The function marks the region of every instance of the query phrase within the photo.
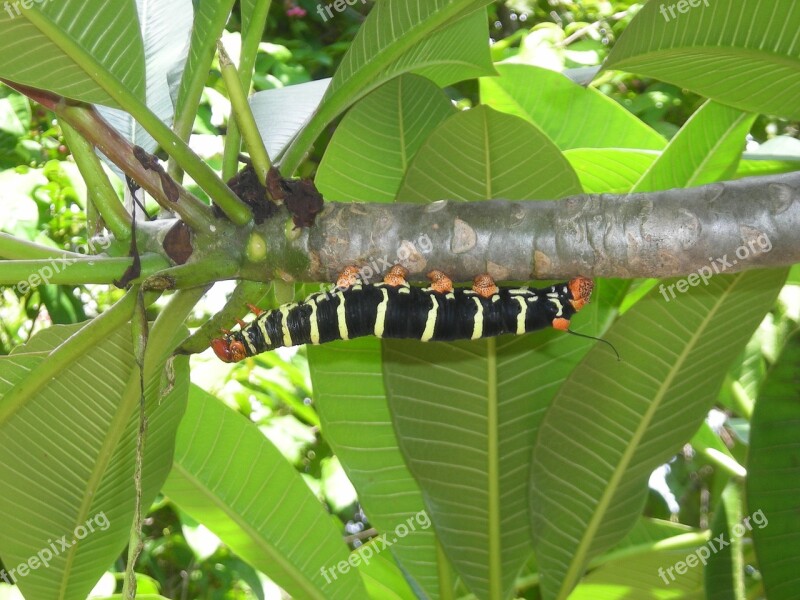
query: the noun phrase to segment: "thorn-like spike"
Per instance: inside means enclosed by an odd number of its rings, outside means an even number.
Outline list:
[[[240,328],[241,329],[242,329],[246,327],[247,323],[241,319],[237,318],[236,320]]]
[[[257,316],[258,316],[265,312],[265,311],[259,308],[252,304],[248,303],[246,305],[251,312]]]

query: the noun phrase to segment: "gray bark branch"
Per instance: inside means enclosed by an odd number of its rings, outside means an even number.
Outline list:
[[[785,266],[800,262],[800,172],[786,175],[754,178],[644,194],[612,195],[581,195],[558,201],[508,202],[504,201],[466,202],[442,201],[431,204],[359,204],[327,203],[315,226],[303,232],[300,237],[283,248],[270,256],[281,256],[281,250],[308,255],[311,263],[298,272],[284,273],[297,280],[330,281],[347,265],[378,267],[399,261],[410,269],[414,280],[424,279],[424,273],[435,267],[448,273],[454,280],[465,281],[484,271],[499,280],[561,279],[573,276],[637,278],[686,275],[708,267],[731,272],[754,268]]]

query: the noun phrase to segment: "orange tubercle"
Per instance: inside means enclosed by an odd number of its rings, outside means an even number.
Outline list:
[[[453,287],[452,280],[440,270],[432,270],[427,275],[427,276],[431,282],[431,288],[438,293],[449,293],[453,291]]]
[[[594,286],[593,280],[585,277],[580,276],[572,279],[568,282],[568,288],[572,296],[571,304],[577,312],[580,310],[589,302]]]
[[[409,273],[406,268],[399,264],[394,264],[384,278],[384,283],[391,286],[396,287],[406,285],[406,278]]]
[[[482,274],[474,277],[472,289],[479,295],[485,298],[489,298],[498,292],[499,290],[492,277],[487,274]]]
[[[336,283],[338,289],[347,289],[358,283],[359,269],[355,266],[352,265],[345,268],[340,274]]]

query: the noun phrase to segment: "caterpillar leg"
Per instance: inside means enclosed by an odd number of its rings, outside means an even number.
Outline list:
[[[399,264],[395,264],[384,277],[384,283],[393,287],[397,287],[407,285],[406,277],[410,274],[406,268]]]
[[[474,277],[472,289],[479,295],[485,298],[489,298],[495,294],[498,293],[499,289],[490,275],[486,274],[482,274]]]
[[[453,292],[453,287],[452,280],[440,270],[432,270],[427,275],[427,276],[431,282],[431,288],[438,293],[448,293]]]
[[[340,274],[336,283],[336,287],[341,290],[349,289],[358,282],[359,270],[356,266],[347,266]]]

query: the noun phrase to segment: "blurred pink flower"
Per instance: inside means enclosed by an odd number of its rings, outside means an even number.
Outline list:
[[[302,18],[307,15],[307,11],[301,7],[295,5],[290,8],[286,9],[286,15],[291,18]]]

